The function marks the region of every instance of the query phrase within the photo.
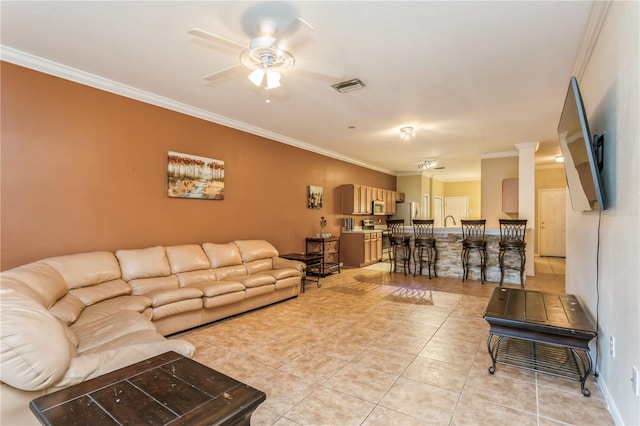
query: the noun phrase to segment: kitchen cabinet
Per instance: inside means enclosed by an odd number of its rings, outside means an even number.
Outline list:
[[[379,262],[382,258],[382,231],[374,231],[372,232],[364,232],[342,233],[340,237],[342,250],[342,258],[344,266],[357,267],[362,267]]]
[[[502,211],[505,213],[518,213],[519,209],[519,178],[513,178],[511,179],[504,179],[502,182]]]
[[[390,215],[395,214],[395,206],[396,192],[389,190],[354,184],[341,185],[342,209],[342,214],[351,215],[372,215],[372,201],[377,200],[383,200],[385,203],[385,214]]]

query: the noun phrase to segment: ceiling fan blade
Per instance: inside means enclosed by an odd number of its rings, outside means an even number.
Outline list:
[[[238,42],[220,36],[203,30],[198,28],[195,28],[187,31],[188,34],[205,39],[216,42],[220,42],[234,47],[238,47],[246,50],[247,46]]]
[[[303,34],[293,37],[294,33],[296,33],[301,26],[305,26],[312,30],[316,30],[313,26],[303,19],[298,17],[283,31],[276,34],[278,40],[277,44],[279,48],[288,51],[296,50],[301,48],[313,39],[308,30]]]
[[[238,64],[233,66],[232,66],[215,72],[207,75],[203,76],[203,79],[210,81],[213,81],[223,77],[224,76],[228,74],[233,73],[237,71],[242,68],[242,64]]]
[[[303,25],[307,27],[311,30],[315,30],[315,27],[310,24],[306,21],[301,18],[297,17],[287,28],[280,32],[277,32],[276,35],[279,38],[284,38],[288,37],[297,32],[299,28]]]
[[[310,62],[305,60],[301,60],[296,62],[294,68],[298,71],[305,73],[312,76],[321,77],[337,81],[341,80],[344,76],[344,72],[336,67],[331,66],[326,64],[321,64]]]

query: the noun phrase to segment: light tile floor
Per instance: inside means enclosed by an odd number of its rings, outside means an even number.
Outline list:
[[[536,274],[545,274],[560,275],[565,276],[565,271],[566,265],[565,258],[555,257],[545,257],[535,256],[534,263],[535,261],[535,268]]]
[[[252,425],[455,425],[606,425],[614,423],[597,384],[591,377],[587,386],[593,394],[590,398],[582,396],[578,382],[499,365],[494,376],[487,372],[491,362],[486,345],[488,326],[482,317],[489,297],[496,285],[448,278],[429,279],[388,273],[388,262],[366,268],[349,269],[322,279],[320,289],[310,283],[305,293],[296,298],[187,332],[180,335],[198,347],[194,359],[265,392],[268,399],[254,412]],[[527,279],[527,288],[555,292],[564,292],[564,275],[539,274]]]

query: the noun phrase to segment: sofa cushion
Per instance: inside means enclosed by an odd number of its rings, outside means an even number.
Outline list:
[[[132,290],[130,286],[126,282],[120,279],[110,281],[94,285],[70,290],[69,293],[82,301],[87,307],[101,301],[119,296],[131,294]]]
[[[122,278],[126,281],[143,278],[163,277],[171,274],[171,269],[166,255],[165,248],[161,246],[157,246],[143,249],[119,250],[114,253],[120,264],[120,268],[122,272]]]
[[[233,243],[221,244],[205,243],[202,245],[213,269],[237,265],[239,265],[243,262],[237,245]]]
[[[131,286],[133,295],[142,295],[154,291],[175,289],[179,288],[178,278],[174,275],[172,275],[165,277],[140,279],[129,281],[129,285]]]
[[[276,286],[275,284],[271,284],[269,285],[265,285],[257,287],[249,288],[248,287],[245,291],[247,299],[248,298],[259,296],[265,294],[270,293],[276,290]]]
[[[56,302],[49,310],[52,315],[68,324],[75,322],[85,308],[85,304],[81,301],[71,294],[68,293]]]
[[[85,308],[82,313],[72,325],[76,327],[81,327],[86,324],[97,321],[110,316],[118,314],[122,311],[130,311],[142,313],[145,318],[149,320],[152,318],[149,314],[144,312],[151,306],[151,299],[145,296],[133,296],[125,295],[102,301]]]
[[[224,280],[233,278],[246,276],[247,272],[245,266],[242,264],[238,265],[219,268],[214,270],[216,275],[216,280]]]
[[[245,290],[245,286],[241,282],[232,280],[229,281],[226,280],[222,281],[216,281],[196,284],[192,285],[202,290],[205,297],[212,297],[220,295],[229,293],[242,292]]]
[[[201,289],[193,287],[186,288],[181,288],[169,290],[162,290],[151,292],[144,295],[151,300],[153,308],[160,306],[183,300],[200,298],[204,295]]]
[[[55,302],[66,294],[68,290],[68,286],[62,275],[54,268],[47,264],[40,262],[33,263],[21,266],[14,269],[2,272],[1,278],[3,287],[14,281],[20,282],[36,292],[39,296],[37,301],[47,308],[51,307]]]
[[[243,290],[242,292],[236,292],[224,294],[212,297],[207,297],[203,299],[203,304],[205,308],[214,308],[240,302],[246,298],[246,294]]]
[[[196,244],[191,245],[182,245],[166,247],[166,252],[173,275],[183,272],[202,270],[210,269],[210,263],[202,247]]]
[[[115,346],[111,349],[105,349],[112,346],[108,342],[98,350],[91,350],[84,354],[73,359],[65,375],[55,386],[65,387],[74,385],[90,379],[169,351],[174,351],[190,358],[195,352],[195,347],[189,342],[179,339],[166,339],[156,332],[148,330],[132,332],[129,337],[137,343],[126,346]],[[111,341],[119,344],[123,344],[132,342],[127,336],[123,336],[123,340]]]
[[[0,315],[2,322],[0,329],[0,381],[19,389],[31,391],[48,388],[59,380],[65,373],[71,360],[70,346],[61,323],[55,318],[42,306],[32,299],[28,298],[13,289],[1,289],[0,294],[2,301],[0,305]]]
[[[109,342],[127,334],[140,330],[150,330],[155,331],[155,326],[139,313],[131,311],[122,311],[115,315],[111,315],[89,322],[81,324],[72,324],[71,329],[76,333],[79,342],[78,347],[78,352],[81,353]]]
[[[153,308],[153,320],[155,321],[167,317],[181,313],[186,312],[200,310],[203,306],[203,301],[201,297],[196,299],[191,299],[183,300]]]
[[[259,259],[248,262],[245,262],[245,267],[248,274],[255,274],[260,272],[267,271],[273,269],[273,264],[271,258],[265,259]]]
[[[238,278],[238,280],[244,284],[246,288],[251,288],[275,284],[276,280],[273,276],[266,274],[257,274],[253,275],[249,275],[245,277]]]
[[[188,272],[184,272],[176,274],[177,275],[180,287],[185,287],[200,283],[214,281],[216,280],[216,274],[214,270],[210,269],[195,271]]]
[[[270,243],[264,240],[238,240],[234,242],[238,247],[243,262],[250,262],[259,259],[270,259],[279,256],[277,249]]]
[[[69,288],[75,288],[98,284],[102,282],[110,281],[121,277],[120,267],[113,253],[104,251],[94,252],[75,254],[56,257],[41,261],[55,268],[64,278],[67,283]]]

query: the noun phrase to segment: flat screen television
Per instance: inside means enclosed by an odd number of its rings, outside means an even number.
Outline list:
[[[558,134],[564,161],[567,184],[573,210],[580,211],[596,211],[605,209],[604,192],[600,172],[602,168],[602,162],[603,136],[591,135],[584,106],[576,77],[571,78],[558,128]]]

